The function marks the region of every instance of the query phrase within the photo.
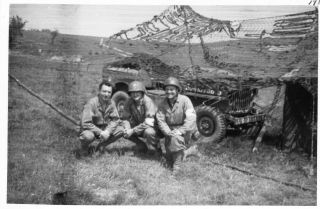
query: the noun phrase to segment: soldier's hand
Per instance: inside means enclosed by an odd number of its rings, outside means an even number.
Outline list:
[[[154,118],[146,118],[144,122],[145,122],[145,124],[150,126],[153,127],[154,125]]]
[[[108,140],[110,136],[110,134],[108,130],[104,130],[106,131],[102,131],[100,134],[100,138],[105,141],[106,140]]]
[[[132,130],[134,129],[127,129],[126,131],[125,129],[124,137],[127,138],[131,137],[134,131]]]
[[[173,131],[172,129],[172,133],[171,131],[172,135],[176,135],[181,136],[182,134],[179,130],[175,129]]]

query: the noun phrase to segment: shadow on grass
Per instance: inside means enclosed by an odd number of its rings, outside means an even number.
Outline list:
[[[55,193],[52,197],[52,202],[50,202],[54,205],[84,205],[89,203],[92,204],[99,204],[98,202],[94,202],[94,198],[93,197],[89,192],[85,192],[77,190],[72,190],[68,191],[60,192]]]

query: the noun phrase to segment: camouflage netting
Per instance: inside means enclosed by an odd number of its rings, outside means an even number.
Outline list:
[[[259,89],[258,94],[254,100],[267,113],[271,113],[267,133],[274,135],[283,135],[287,148],[292,149],[298,144],[305,149],[310,147],[310,135],[318,119],[313,120],[311,116],[316,111],[311,104],[316,101],[318,89],[317,85],[318,71],[318,9],[314,7],[305,12],[275,17],[234,21],[223,21],[206,18],[196,13],[188,6],[174,6],[168,8],[165,12],[149,21],[128,30],[122,31],[113,38],[119,38],[123,40],[146,40],[149,44],[153,40],[169,42],[188,43],[174,51],[163,52],[156,58],[146,54],[136,54],[132,57],[112,64],[117,67],[129,67],[139,70],[143,69],[149,73],[151,78],[164,79],[170,75],[178,77],[182,84],[190,89],[209,89],[226,95],[235,90],[247,87],[254,87]],[[298,89],[301,95],[293,94]],[[159,54],[155,48],[153,54]]]
[[[297,83],[304,87],[308,91],[312,94],[317,94],[318,60],[318,32],[314,33],[308,34],[303,38],[297,39],[297,48],[289,55],[293,58],[289,59],[278,60],[277,65],[274,67],[264,66],[271,69],[269,69],[263,72],[259,73],[260,69],[256,69],[256,71],[243,71],[239,74],[236,73],[238,68],[247,69],[254,67],[240,64],[221,62],[210,54],[208,47],[202,41],[201,43],[203,48],[204,60],[216,69],[208,72],[198,69],[198,76],[201,78],[206,78],[205,81],[209,78],[214,78],[215,81],[220,81],[225,83],[233,88],[239,88],[239,79],[243,86],[253,86],[259,88],[268,87],[286,83]],[[274,45],[277,40],[269,40],[269,44],[272,41]],[[279,74],[282,70],[284,73]],[[224,70],[216,70],[220,68]],[[248,56],[248,62],[250,59]]]
[[[318,64],[317,55],[318,51],[317,40],[317,33],[307,35],[305,38],[300,38],[290,42],[286,41],[284,42],[277,39],[273,40],[268,40],[266,44],[281,45],[285,43],[296,43],[297,48],[289,53],[287,51],[283,52],[267,52],[277,59],[272,61],[271,65],[266,65],[267,59],[269,55],[261,54],[259,59],[263,61],[263,65],[252,63],[245,65],[240,62],[236,63],[237,60],[232,60],[228,58],[222,61],[211,55],[212,52],[202,42],[203,52],[202,59],[212,67],[204,67],[200,65],[186,67],[179,64],[171,66],[166,64],[166,60],[161,57],[157,58],[149,54],[141,53],[136,53],[131,57],[127,57],[122,60],[107,64],[105,68],[109,67],[128,68],[138,70],[144,70],[154,79],[163,80],[171,75],[178,77],[185,84],[194,82],[196,79],[206,87],[224,89],[228,91],[232,90],[236,90],[242,87],[256,87],[260,89],[284,84],[285,83],[298,83],[313,94],[317,93],[317,72]],[[253,59],[249,54],[243,54],[242,57],[248,60]],[[185,60],[186,64],[189,61]]]
[[[106,68],[111,67],[124,68],[128,68],[138,70],[138,71],[143,69],[143,70],[147,71],[151,78],[162,79],[166,78],[171,75],[175,75],[180,70],[180,66],[170,66],[166,64],[159,59],[156,58],[151,55],[143,53],[134,53],[132,57],[127,57],[122,60],[110,63],[109,63],[103,67]]]
[[[311,6],[304,12],[273,17],[243,20],[235,20],[233,21],[208,18],[201,15],[194,11],[190,6],[184,5],[175,5],[169,7],[159,15],[156,15],[151,19],[126,30],[122,30],[109,38],[129,40],[143,40],[150,41],[173,42],[180,43],[188,41],[187,35],[188,33],[191,43],[199,43],[198,34],[201,33],[204,37],[206,41],[216,41],[231,40],[234,38],[258,38],[261,34],[273,37],[299,37],[304,36],[304,34],[314,30],[314,26],[313,25],[317,18],[317,9]],[[186,29],[185,25],[190,26]]]

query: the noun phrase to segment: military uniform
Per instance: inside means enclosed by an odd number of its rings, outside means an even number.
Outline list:
[[[142,137],[146,140],[144,142],[149,150],[155,150],[158,143],[158,139],[154,125],[154,119],[157,108],[151,98],[144,94],[141,100],[137,102],[130,98],[125,105],[124,112],[124,119],[130,123],[125,123],[126,129],[133,128],[133,135],[128,139],[136,143],[140,140],[136,137]],[[145,120],[150,120],[153,124],[147,123],[149,122]]]
[[[88,149],[88,146],[94,141],[99,138],[102,131],[107,130],[110,134],[109,140],[102,142],[100,139],[101,145],[106,146],[111,143],[115,141],[121,137],[124,130],[120,123],[119,117],[114,101],[110,100],[105,105],[100,101],[98,95],[88,101],[84,107],[84,109],[81,118],[80,130],[80,134],[79,138],[81,142],[82,147],[84,150]]]
[[[158,126],[161,131],[164,135],[166,139],[165,144],[167,151],[173,153],[183,150],[185,150],[190,142],[192,134],[197,133],[196,119],[196,115],[195,110],[191,101],[188,97],[184,95],[178,94],[176,101],[172,106],[167,98],[162,101],[159,106],[159,109],[156,115]],[[182,135],[173,134],[173,130],[178,130]]]
[[[195,137],[196,133],[198,133],[196,123],[196,115],[195,110],[192,104],[190,99],[186,96],[179,94],[182,89],[180,84],[177,78],[173,77],[169,77],[164,81],[164,86],[166,93],[166,99],[159,105],[159,109],[156,115],[158,126],[161,131],[165,136],[165,146],[160,142],[162,150],[165,149],[166,155],[167,160],[171,161],[174,174],[180,171],[180,169],[187,150],[186,149],[190,144],[190,140]],[[162,138],[160,141],[163,142]]]

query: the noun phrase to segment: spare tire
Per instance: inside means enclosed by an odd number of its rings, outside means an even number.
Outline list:
[[[199,131],[202,135],[206,137],[210,137],[213,141],[220,141],[225,137],[226,131],[226,124],[224,115],[220,113],[216,110],[214,108],[207,106],[204,105],[196,107],[197,117],[197,126]]]
[[[126,92],[122,91],[118,91],[112,96],[112,100],[115,102],[120,118],[124,117],[123,116],[125,102],[126,103],[130,97],[129,96]]]

